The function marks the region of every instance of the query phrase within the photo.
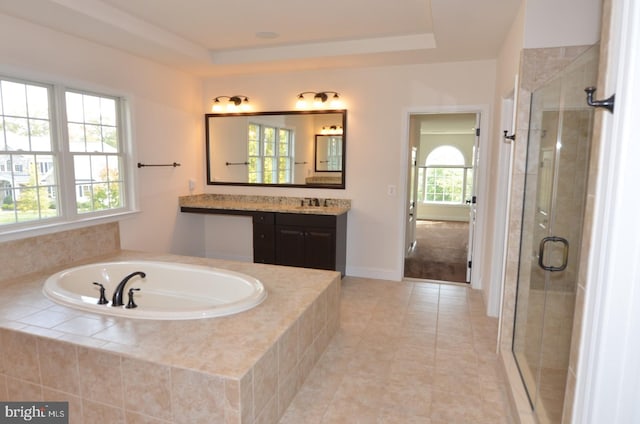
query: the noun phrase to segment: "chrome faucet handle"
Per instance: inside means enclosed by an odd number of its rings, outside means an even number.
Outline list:
[[[100,287],[100,297],[97,303],[98,304],[108,304],[108,300],[106,299],[105,292],[105,288],[102,284],[97,282],[95,282],[91,283]]]
[[[134,296],[133,292],[135,291],[139,291],[142,289],[138,288],[130,288],[128,292],[128,302],[125,308],[129,309],[136,308],[137,306],[134,301]]]

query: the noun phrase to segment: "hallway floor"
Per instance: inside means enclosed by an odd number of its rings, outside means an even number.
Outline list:
[[[469,222],[421,220],[417,220],[416,225],[416,231],[415,235],[416,241],[415,247],[405,256],[404,276],[408,278],[414,278],[465,283],[466,279],[468,242],[469,238]]]
[[[341,327],[282,418],[279,424],[380,423],[408,424],[412,423],[429,424],[459,423],[490,424],[511,423],[506,390],[495,349],[496,343],[497,319],[485,317],[481,294],[466,287],[419,282],[391,282],[351,277],[345,277],[342,282]]]

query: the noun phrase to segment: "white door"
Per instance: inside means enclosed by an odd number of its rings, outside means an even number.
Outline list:
[[[417,148],[412,146],[411,151],[410,160],[409,189],[408,204],[407,223],[406,252],[407,254],[412,250],[415,245],[416,239],[415,233],[416,231],[417,209],[416,201],[417,197],[417,188],[418,190],[417,181],[418,176],[417,169]]]
[[[467,204],[469,205],[469,231],[467,253],[467,262],[466,281],[471,282],[471,270],[473,262],[473,251],[477,206],[477,183],[477,171],[479,159],[480,118],[480,114],[476,114],[476,131],[473,151],[472,168],[470,172],[472,180],[472,188],[470,196],[467,200]]]

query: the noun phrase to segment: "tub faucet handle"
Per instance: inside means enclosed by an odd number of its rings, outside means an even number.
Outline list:
[[[97,282],[93,282],[94,285],[96,285],[100,287],[100,297],[97,303],[98,304],[102,305],[103,304],[107,304],[108,302],[105,295],[105,288],[102,284]]]
[[[133,292],[135,291],[139,291],[142,289],[138,288],[130,288],[128,292],[128,302],[125,308],[129,309],[136,308],[137,306],[134,301],[134,296]]]

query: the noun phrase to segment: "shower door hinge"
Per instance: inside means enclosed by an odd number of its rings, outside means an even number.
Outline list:
[[[472,261],[468,261],[468,268],[472,268]]]
[[[480,136],[480,128],[476,128],[476,136]]]

